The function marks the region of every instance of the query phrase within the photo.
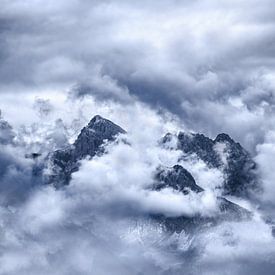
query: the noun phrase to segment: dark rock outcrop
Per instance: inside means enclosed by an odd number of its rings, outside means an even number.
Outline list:
[[[177,139],[177,149],[181,150],[186,155],[195,155],[202,160],[211,168],[216,168],[222,170],[224,177],[224,195],[230,195],[239,196],[248,195],[251,190],[255,190],[257,187],[257,178],[255,172],[256,168],[256,164],[253,160],[250,155],[240,144],[236,142],[228,135],[223,133],[218,135],[215,140],[213,140],[201,134],[192,134],[180,132],[176,137]],[[167,134],[162,140],[163,145],[168,142],[174,137],[170,134]],[[224,144],[223,152],[218,152],[218,147],[220,144]],[[227,163],[224,163],[221,154],[225,157]]]
[[[217,200],[218,206],[218,210],[217,214],[212,217],[207,217],[199,215],[192,217],[185,216],[177,217],[166,217],[162,215],[153,215],[152,218],[163,225],[168,230],[174,232],[174,231],[179,232],[183,230],[188,231],[192,231],[201,229],[206,227],[213,226],[223,221],[233,220],[237,221],[238,220],[250,219],[252,215],[249,211],[230,201],[222,197],[218,197]],[[176,165],[171,168],[166,168],[160,167],[156,173],[155,178],[157,182],[153,185],[153,189],[158,191],[165,188],[171,188],[176,191],[178,191],[186,195],[191,191],[198,193],[205,191],[201,187],[197,185],[192,175],[185,169],[181,165]]]
[[[127,133],[123,129],[109,120],[105,119],[98,115],[90,121],[88,125],[81,130],[81,132],[74,143],[74,156],[77,160],[88,156],[92,157],[97,154],[101,145],[103,144],[105,140],[109,141],[113,141],[115,138],[115,136],[121,133]]]
[[[72,173],[78,170],[79,166],[78,161],[86,157],[93,157],[98,154],[100,154],[104,151],[102,147],[105,141],[109,142],[114,141],[117,135],[120,134],[127,133],[123,129],[114,123],[98,115],[96,115],[89,123],[87,126],[82,129],[76,140],[74,144],[63,150],[58,150],[53,153],[50,158],[52,167],[52,173],[49,178],[49,182],[53,183],[57,186],[61,186],[69,183]]]
[[[157,172],[155,177],[157,182],[154,186],[155,191],[156,190],[161,190],[161,189],[169,187],[181,192],[185,194],[188,194],[190,190],[194,192],[200,192],[204,190],[201,187],[197,185],[193,177],[186,169],[179,165],[176,165],[171,168],[167,168],[165,169],[160,167]]]
[[[227,155],[227,162],[223,169],[224,175],[225,175],[224,194],[229,195],[234,195],[238,196],[245,195],[249,195],[249,192],[254,190],[258,188],[257,183],[256,168],[256,164],[253,160],[248,152],[238,143],[231,139],[228,135],[224,134],[219,134],[215,140],[215,144],[220,143],[225,143],[226,145],[225,152],[223,153]]]
[[[207,163],[210,167],[214,167],[216,168],[221,166],[222,164],[220,158],[217,153],[214,149],[215,142],[202,134],[189,134],[181,132],[178,135],[178,149],[182,150],[184,153],[189,154],[195,154],[202,160]]]
[[[220,134],[214,141],[201,134],[188,134],[180,132],[177,138],[177,147],[185,154],[189,155],[194,154],[201,159],[211,167],[221,169],[226,173],[226,189],[229,194],[238,194],[242,188],[246,189],[246,182],[250,184],[250,179],[246,173],[246,166],[250,169],[254,169],[253,162],[248,154],[239,144],[235,142],[226,134]],[[86,127],[82,129],[76,140],[72,145],[65,149],[55,151],[50,157],[52,172],[49,181],[58,187],[68,184],[71,178],[71,174],[79,169],[79,160],[104,153],[104,142],[115,142],[117,135],[126,133],[122,128],[110,121],[99,116],[95,116]],[[219,211],[215,217],[203,217],[199,215],[192,217],[183,217],[168,218],[161,215],[151,215],[151,218],[164,225],[168,230],[177,231],[186,230],[214,225],[221,221],[231,219],[235,220],[246,219],[251,216],[250,212],[222,197],[217,198]],[[153,190],[159,191],[165,188],[170,188],[185,195],[191,192],[200,193],[205,191],[197,184],[191,173],[180,165],[176,165],[170,168],[164,167],[159,167],[155,175],[155,182],[152,187]],[[224,143],[225,153],[227,157],[227,165],[225,165],[218,151],[216,149],[216,144]],[[172,134],[168,134],[162,139],[162,143],[166,143],[172,138]]]

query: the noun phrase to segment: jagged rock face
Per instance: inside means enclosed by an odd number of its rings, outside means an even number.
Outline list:
[[[248,220],[252,218],[252,213],[236,204],[229,201],[224,198],[218,198],[219,208],[219,212],[216,216],[212,217],[204,217],[199,215],[192,217],[187,217],[183,216],[177,217],[166,217],[163,215],[155,215],[151,217],[165,227],[168,231],[175,232],[179,233],[183,231],[183,230],[188,233],[190,232],[194,232],[206,229],[210,227],[215,226],[220,223],[226,221],[241,221]],[[275,226],[274,231],[275,233]]]
[[[215,138],[215,143],[220,142],[225,142],[227,146],[226,149],[226,154],[228,154],[227,160],[227,164],[224,168],[224,172],[226,176],[224,188],[224,193],[227,194],[232,195],[247,194],[247,192],[256,188],[258,183],[256,182],[257,178],[255,172],[256,168],[256,164],[253,160],[250,155],[240,144],[235,142],[227,136],[226,138],[223,133]]]
[[[188,134],[181,132],[178,135],[178,149],[179,149],[188,154],[195,154],[210,166],[215,168],[220,166],[221,165],[222,165],[221,161],[217,153],[215,152],[214,148],[215,142],[202,134]]]
[[[103,153],[102,146],[105,141],[114,141],[117,135],[126,133],[122,128],[110,121],[99,116],[95,116],[86,127],[83,128],[73,145],[65,149],[55,151],[50,158],[53,165],[53,172],[50,181],[57,187],[62,186],[69,183],[72,173],[78,170],[79,166],[78,161],[88,156],[91,157]],[[228,156],[228,167],[223,169],[229,174],[228,181],[232,180],[232,177],[241,175],[244,171],[244,167],[250,159],[248,154],[239,144],[234,142],[230,137],[224,134],[219,135],[214,141],[200,134],[192,135],[181,133],[177,136],[178,142],[178,148],[187,154],[195,154],[204,161],[211,167],[218,168],[223,167],[223,161],[214,147],[219,143],[225,143]],[[151,215],[151,218],[162,224],[169,230],[175,231],[188,230],[192,230],[207,226],[214,225],[221,221],[231,219],[237,220],[250,217],[250,213],[239,206],[221,197],[219,197],[218,202],[220,213],[214,217],[201,217],[200,215],[193,217],[180,217],[170,218],[160,215]],[[204,192],[203,188],[197,185],[191,173],[180,165],[176,165],[170,168],[164,167],[159,167],[155,175],[155,183],[152,187],[153,190],[159,191],[165,188],[171,188],[186,195],[191,191],[197,193]],[[172,135],[167,134],[162,141],[163,143],[168,142]],[[243,177],[242,180],[247,180]]]
[[[250,156],[248,152],[226,134],[220,134],[213,140],[201,134],[191,134],[180,132],[177,136],[177,149],[183,151],[185,155],[195,155],[206,163],[210,167],[222,170],[224,177],[224,194],[238,196],[247,195],[248,191],[256,187],[256,176],[254,172],[256,167],[255,163]],[[122,128],[110,121],[99,116],[95,116],[86,127],[83,128],[73,145],[65,149],[55,151],[52,155],[53,171],[53,179],[49,181],[62,181],[68,184],[72,172],[78,170],[78,161],[88,156],[92,157],[98,154],[102,153],[102,146],[105,140],[109,141],[113,141],[116,135],[126,132]],[[166,171],[170,177],[164,177],[164,171],[160,171],[157,175],[159,182],[156,188],[160,189],[168,185],[180,191],[189,189],[193,191],[198,191],[201,189],[196,184],[191,174],[185,168],[176,165],[173,170]],[[161,140],[164,144],[170,141],[173,136],[168,134]],[[224,145],[223,152],[219,152],[217,149],[220,144]]]
[[[94,157],[95,155],[103,152],[101,147],[105,141],[114,141],[116,136],[119,134],[127,133],[122,128],[112,122],[97,115],[91,120],[87,126],[82,129],[76,140],[72,146],[63,150],[59,150],[55,151],[51,157],[51,160],[53,164],[53,173],[50,178],[50,182],[53,182],[58,185],[68,184],[72,173],[78,170],[79,166],[78,161],[86,157]]]
[[[82,129],[79,135],[74,144],[75,150],[75,157],[78,159],[88,156],[93,157],[98,151],[100,146],[103,144],[104,140],[110,141],[114,140],[115,136],[121,133],[126,133],[122,128],[112,122],[97,115],[91,120],[87,126]]]
[[[201,134],[188,134],[181,132],[177,136],[177,149],[181,150],[188,155],[195,154],[198,158],[202,160],[211,168],[217,168],[223,171],[225,177],[224,188],[224,194],[229,195],[241,196],[242,195],[247,195],[250,190],[256,188],[256,178],[255,171],[256,165],[255,163],[247,151],[238,143],[237,143],[226,134],[223,133],[218,135],[215,140],[213,140]],[[163,143],[167,143],[171,140],[172,136],[171,134],[167,134],[162,140]],[[222,153],[223,157],[217,149],[220,144],[225,145]],[[226,161],[222,160],[225,156]]]
[[[182,230],[189,231],[199,230],[205,227],[213,226],[222,221],[227,220],[240,220],[249,219],[253,216],[249,211],[233,203],[222,197],[218,197],[217,200],[219,209],[219,213],[214,217],[203,217],[199,215],[192,217],[180,216],[182,217],[172,217],[168,218],[162,215],[154,215],[151,217],[164,226],[168,230],[174,232],[181,232]],[[182,193],[186,196],[190,190],[197,193],[205,191],[201,187],[197,185],[194,179],[190,173],[180,165],[176,165],[171,168],[160,168],[157,172],[155,177],[157,182],[153,187],[154,190],[160,190],[164,188],[171,188]]]
[[[189,190],[196,192],[200,192],[204,190],[201,187],[197,185],[193,177],[186,169],[179,165],[176,165],[171,168],[159,168],[155,178],[157,182],[154,186],[155,191],[156,190],[161,190],[161,189],[169,187],[181,192],[185,194],[189,194]]]
[[[222,197],[218,197],[218,199],[219,209],[221,214],[219,218],[219,219],[226,220],[241,220],[248,219],[252,218],[252,214],[251,212],[236,204]]]

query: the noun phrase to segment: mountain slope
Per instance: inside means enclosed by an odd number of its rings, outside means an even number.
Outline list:
[[[153,215],[152,217],[169,230],[179,232],[183,230],[188,231],[198,230],[204,227],[207,227],[215,225],[220,222],[226,220],[246,220],[252,218],[252,213],[236,204],[231,202],[223,197],[217,197],[218,209],[218,213],[214,216],[205,217],[198,215],[191,217],[184,216],[178,217],[168,217],[168,218],[163,215]],[[156,182],[153,187],[154,190],[160,190],[166,188],[171,188],[177,192],[180,192],[186,195],[191,191],[197,193],[203,192],[204,191],[201,187],[196,184],[195,180],[191,174],[185,169],[181,165],[176,165],[171,168],[159,168],[155,176]]]
[[[180,192],[187,194],[191,191],[198,193],[204,191],[201,187],[197,185],[193,177],[186,169],[179,165],[176,165],[171,168],[164,168],[160,167],[157,172],[155,176],[157,182],[154,186],[155,191],[156,190],[160,190],[164,188],[168,188],[168,187]]]
[[[231,194],[238,195],[249,187],[253,179],[249,169],[254,169],[254,163],[248,153],[242,148],[240,144],[235,142],[227,134],[220,134],[214,141],[201,134],[189,134],[181,132],[177,136],[177,149],[181,150],[185,155],[195,155],[206,163],[209,167],[221,169],[225,176],[225,194]],[[48,181],[58,187],[68,184],[71,178],[71,174],[79,169],[79,161],[84,158],[88,157],[92,158],[96,155],[101,155],[104,151],[104,146],[105,142],[114,142],[118,135],[127,133],[122,128],[110,121],[99,116],[95,116],[86,127],[82,129],[75,142],[69,147],[65,149],[56,151],[50,156],[50,160],[52,172]],[[236,220],[247,219],[251,217],[251,213],[243,208],[229,201],[222,197],[217,198],[218,208],[218,212],[216,216],[212,217],[203,217],[200,215],[189,217],[184,216],[168,218],[161,215],[149,215],[152,219],[163,225],[169,230],[179,231],[213,225],[225,220]],[[165,188],[169,188],[186,196],[191,192],[200,193],[205,191],[198,185],[190,172],[180,165],[177,164],[170,168],[166,167],[159,167],[155,173],[155,181],[151,190],[160,191]],[[172,138],[172,134],[167,134],[162,140],[162,144],[167,143]]]
[[[71,176],[73,172],[77,171],[79,166],[78,161],[86,157],[92,157],[103,152],[102,146],[106,140],[108,142],[114,141],[117,135],[126,133],[127,132],[114,123],[98,115],[92,118],[88,125],[82,129],[75,142],[69,147],[65,149],[55,151],[50,157],[52,169],[52,173],[49,179],[49,182],[53,183],[57,186],[61,186],[69,183]]]
[[[216,168],[221,170],[224,175],[224,186],[223,193],[224,195],[243,196],[247,196],[250,192],[257,188],[256,165],[250,155],[240,144],[236,142],[226,134],[220,134],[213,140],[201,134],[192,134],[180,132],[175,136],[169,133],[162,138],[162,144],[169,143],[174,136],[177,141],[177,149],[182,151],[184,156],[194,155],[206,163],[211,168]]]

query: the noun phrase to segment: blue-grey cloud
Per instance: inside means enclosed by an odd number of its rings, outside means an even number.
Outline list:
[[[223,0],[182,1],[174,0],[152,1],[148,0],[134,1],[26,0],[2,0],[0,12],[0,107],[14,128],[1,119],[0,130],[0,274],[137,274],[182,274],[183,269],[187,274],[272,274],[274,267],[274,242],[270,228],[261,217],[262,213],[274,215],[274,175],[273,168],[275,102],[274,98],[275,48],[275,6],[272,0],[233,1]],[[225,223],[213,229],[207,230],[190,239],[185,233],[170,235],[143,217],[151,212],[169,215],[208,213],[214,206],[198,199],[185,207],[176,203],[183,197],[173,193],[171,200],[160,196],[156,197],[133,184],[142,185],[151,181],[151,173],[160,161],[175,161],[177,155],[160,150],[156,145],[160,137],[168,131],[178,131],[179,129],[205,133],[211,137],[221,132],[227,132],[254,155],[264,191],[259,198],[259,208],[251,222]],[[79,171],[73,175],[73,180],[70,186],[58,191],[41,184],[40,178],[34,178],[33,167],[41,165],[49,152],[66,146],[73,141],[81,128],[96,112],[106,116],[127,129],[133,148],[116,147],[105,158],[84,161]],[[187,159],[184,163],[202,188],[219,186],[223,180],[219,171],[207,168],[205,164]],[[41,154],[41,159],[31,159],[32,153]],[[120,179],[120,183],[113,187],[115,179]],[[92,199],[96,191],[101,197]],[[126,174],[129,181],[122,181]]]
[[[131,96],[156,108],[164,108],[177,115],[191,128],[213,135],[223,131],[229,132],[250,150],[255,152],[255,145],[264,139],[264,129],[255,134],[255,130],[268,118],[270,109],[274,109],[274,84],[272,80],[274,73],[274,15],[274,4],[271,0],[249,2],[225,1],[160,1],[156,3],[152,1],[142,1],[135,3],[128,1],[71,1],[50,2],[46,5],[39,1],[29,1],[23,4],[19,1],[3,1],[1,11],[1,61],[0,76],[2,93],[24,92],[47,89],[62,90],[70,90],[77,96],[91,94],[100,100],[113,100],[128,102]],[[244,129],[234,125],[236,111],[240,113],[246,126]],[[261,112],[260,121],[251,122],[248,118]],[[42,13],[40,5],[44,6]]]

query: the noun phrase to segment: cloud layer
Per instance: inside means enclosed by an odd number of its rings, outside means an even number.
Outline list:
[[[179,125],[169,116],[165,117],[141,104],[134,104],[129,110],[117,103],[111,105],[99,104],[91,98],[85,98],[85,102],[74,100],[76,114],[79,107],[85,115],[79,118],[78,124],[85,123],[85,116],[90,114],[91,109],[106,116],[112,114],[128,130],[127,141],[108,145],[106,149],[108,154],[89,160],[83,160],[79,171],[74,173],[70,186],[57,191],[51,186],[39,186],[39,182],[27,189],[28,183],[34,183],[31,172],[34,162],[24,158],[24,153],[38,148],[43,153],[58,145],[60,127],[53,127],[57,115],[62,116],[62,108],[52,107],[51,111],[41,114],[36,101],[33,107],[39,115],[33,125],[20,130],[14,144],[5,147],[11,159],[7,167],[18,167],[16,171],[23,171],[8,180],[9,185],[1,178],[2,193],[4,198],[9,198],[9,186],[15,186],[15,195],[24,194],[23,199],[19,196],[12,196],[13,200],[1,202],[1,239],[0,274],[48,274],[82,274],[130,274],[182,274],[183,269],[187,274],[241,274],[246,273],[255,274],[262,270],[267,274],[272,274],[274,267],[274,241],[270,226],[265,223],[258,212],[245,201],[240,203],[254,211],[255,215],[251,221],[222,223],[217,227],[190,236],[185,232],[170,234],[154,220],[147,219],[150,214],[162,214],[168,217],[201,215],[211,216],[216,214],[215,187],[220,186],[222,182],[222,174],[217,170],[208,168],[204,163],[193,158],[185,159],[180,163],[194,174],[197,183],[206,189],[205,193],[186,196],[168,189],[158,192],[148,189],[153,181],[153,173],[159,165],[171,166],[178,162],[179,152],[173,149],[173,142],[166,148],[159,147],[158,140],[164,133],[176,131]],[[72,129],[63,133],[68,140],[76,134],[71,127],[75,121],[75,116],[68,117],[65,112],[71,103],[62,104],[64,111],[64,129]],[[263,144],[259,149],[266,158]],[[20,152],[24,161],[20,162],[18,157]],[[264,160],[259,153],[259,163]],[[266,183],[272,183],[267,177]]]
[[[228,132],[243,143],[249,150],[254,151],[257,143],[263,141],[266,128],[270,126],[273,117],[274,65],[274,4],[271,0],[259,1],[194,1],[190,3],[186,1],[142,1],[135,3],[128,1],[71,1],[49,1],[46,5],[40,1],[12,1],[3,1],[1,11],[1,65],[0,76],[2,93],[31,93],[49,90],[60,91],[69,89],[76,96],[91,94],[102,100],[114,99],[123,102],[131,101],[131,95],[157,108],[164,108],[177,115],[192,129],[202,131],[213,136],[222,131]]]
[[[274,217],[275,176],[273,170],[275,144],[274,77],[275,6],[272,0],[232,1],[225,0],[179,1],[175,0],[110,1],[50,0],[46,2],[41,0],[2,0],[0,14],[0,108],[13,129],[1,119],[0,140],[0,274],[128,274],[208,274],[273,274],[275,247],[270,225],[263,221]],[[207,192],[186,196],[168,189],[157,192],[148,188],[153,181],[153,173],[159,165],[171,166],[177,163],[179,151],[169,148],[160,148],[157,141],[168,132],[175,133],[179,130],[200,132],[213,137],[222,132],[226,132],[250,151],[257,163],[263,190],[256,203],[232,199],[254,212],[253,220],[242,222],[226,222],[190,237],[186,232],[169,234],[147,216],[151,214],[162,214],[168,217],[201,215],[210,216],[217,212],[216,187],[222,187],[223,176],[220,170],[208,168],[205,163],[190,157],[180,162],[194,177],[198,185]],[[40,153],[43,159],[49,152],[72,143],[81,129],[97,113],[115,122],[125,129],[130,146],[122,142],[107,146],[108,155],[90,160],[83,160],[79,171],[74,173],[70,186],[57,191],[41,182],[34,174],[43,163],[40,159],[31,159],[31,153]]]

